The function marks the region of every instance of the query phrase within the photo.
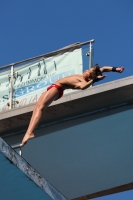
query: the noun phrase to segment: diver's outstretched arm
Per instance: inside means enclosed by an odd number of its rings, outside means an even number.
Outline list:
[[[116,67],[106,66],[102,66],[104,67],[100,68],[100,71],[103,72],[112,72],[110,71],[114,72],[117,72],[122,73],[124,71],[124,67]]]

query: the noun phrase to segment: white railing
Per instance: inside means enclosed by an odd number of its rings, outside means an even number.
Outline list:
[[[20,76],[19,74],[15,72],[14,68],[21,67],[22,64],[27,64],[31,62],[36,61],[38,62],[43,59],[44,60],[50,57],[56,56],[57,55],[61,55],[65,53],[66,52],[70,52],[80,48],[85,45],[89,45],[89,50],[86,54],[86,56],[89,56],[89,68],[91,68],[93,64],[92,51],[93,51],[92,44],[93,42],[94,44],[94,39],[82,43],[78,42],[62,48],[56,51],[55,51],[45,54],[34,57],[24,60],[7,65],[0,68],[0,70],[1,72],[9,70],[10,67],[10,70],[8,76],[7,74],[9,81],[9,91],[10,95],[9,96],[9,100],[7,104],[8,108],[11,109],[15,108],[15,105],[19,102],[15,100],[13,100],[13,97],[14,81],[16,77]],[[2,72],[1,74],[3,74]]]

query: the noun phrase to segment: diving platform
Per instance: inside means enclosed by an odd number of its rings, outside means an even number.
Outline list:
[[[48,125],[68,119],[72,117],[73,118],[83,114],[88,114],[92,112],[97,112],[104,109],[110,109],[113,107],[122,105],[127,104],[132,104],[133,98],[133,75],[128,77],[98,85],[81,91],[81,90],[73,92],[74,93],[64,95],[62,98],[57,101],[55,101],[46,109],[45,114],[46,115],[43,115],[40,123],[39,126],[43,125]],[[29,105],[20,107],[9,110],[4,112],[0,114],[0,136],[3,136],[7,134],[14,134],[18,132],[19,133],[27,129],[32,112],[34,108],[35,104],[31,104]]]

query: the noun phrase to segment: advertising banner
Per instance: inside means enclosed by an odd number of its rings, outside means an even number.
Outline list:
[[[13,79],[14,80],[13,87],[13,108],[23,106],[37,102],[42,93],[46,91],[47,87],[56,81],[64,77],[74,74],[81,74],[83,70],[82,57],[82,49],[76,49],[76,50],[59,55],[47,58],[43,58],[37,61],[23,65],[19,67],[14,68],[14,72]],[[9,106],[6,104],[9,103],[10,89],[9,91],[10,85],[10,78],[8,75],[11,73],[8,71],[0,73],[0,112],[3,112],[9,109]],[[72,90],[66,90],[64,94],[68,93],[73,92]]]

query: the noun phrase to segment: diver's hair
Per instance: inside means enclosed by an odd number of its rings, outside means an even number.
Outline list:
[[[100,70],[100,66],[97,64],[95,64],[94,68],[93,66],[93,71],[90,73],[91,77],[91,78],[95,78],[100,75],[102,75],[102,72]]]

